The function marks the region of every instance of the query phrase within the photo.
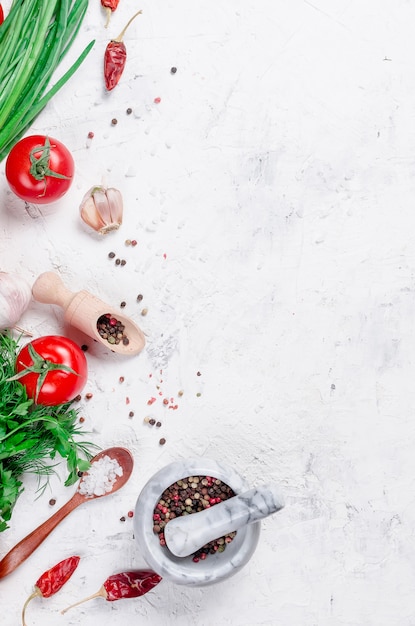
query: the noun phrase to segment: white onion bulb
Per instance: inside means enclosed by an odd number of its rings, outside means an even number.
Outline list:
[[[20,276],[4,272],[0,272],[0,329],[12,328],[19,320],[29,305],[32,297],[30,285]]]

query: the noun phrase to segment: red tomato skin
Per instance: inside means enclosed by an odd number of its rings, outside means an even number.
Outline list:
[[[28,397],[34,399],[36,403],[48,406],[53,406],[71,401],[81,392],[87,381],[88,368],[85,354],[77,344],[67,337],[55,335],[50,335],[34,339],[30,343],[38,354],[43,358],[52,362],[65,365],[74,370],[78,375],[62,370],[54,370],[48,373],[36,401],[36,386],[39,374],[30,372],[18,380],[26,389]],[[28,344],[19,351],[16,361],[16,373],[20,372],[34,363],[29,353]]]
[[[2,24],[4,20],[4,16],[3,11],[1,4],[0,5],[0,25]]]
[[[5,168],[6,177],[11,190],[20,198],[26,201],[41,204],[49,204],[58,200],[66,193],[72,184],[75,168],[74,160],[69,150],[59,141],[51,137],[48,138],[51,144],[49,166],[50,170],[68,177],[63,179],[46,175],[44,180],[36,180],[30,172],[30,153],[33,148],[45,145],[46,135],[32,135],[22,139],[15,144],[8,155]],[[39,157],[42,153],[36,151],[35,156]]]

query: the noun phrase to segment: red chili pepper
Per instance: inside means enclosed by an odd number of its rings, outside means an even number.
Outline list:
[[[108,601],[115,601],[121,599],[140,597],[155,587],[163,578],[153,571],[148,570],[136,570],[119,573],[108,577],[98,592],[68,607],[61,611],[62,615],[70,609],[94,598],[101,597]]]
[[[0,5],[0,26],[3,23],[4,19],[4,15],[3,10],[1,4]]]
[[[105,26],[106,27],[108,27],[110,20],[112,12],[114,12],[117,8],[120,0],[101,0],[101,4],[103,8],[104,7],[107,14],[107,20]]]
[[[40,596],[47,598],[58,592],[61,588],[69,579],[79,564],[80,558],[79,556],[72,556],[60,562],[42,574],[35,584],[33,592],[26,601],[22,610],[22,622],[23,626],[26,626],[25,615],[26,607],[33,598]]]
[[[113,89],[118,84],[125,67],[127,56],[126,46],[123,41],[123,37],[127,29],[131,23],[142,11],[140,10],[131,18],[118,37],[109,42],[106,48],[104,56],[104,75],[106,88],[108,91]]]

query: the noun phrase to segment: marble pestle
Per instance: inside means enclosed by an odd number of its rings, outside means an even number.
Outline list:
[[[190,555],[208,542],[262,519],[278,511],[284,507],[284,502],[281,492],[277,487],[270,485],[264,485],[250,490],[224,501],[200,512],[174,518],[166,524],[164,531],[166,544],[171,553],[178,557],[185,557]]]

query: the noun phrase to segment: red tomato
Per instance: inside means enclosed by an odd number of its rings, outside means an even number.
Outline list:
[[[69,338],[61,336],[52,335],[38,338],[30,342],[21,349],[16,360],[16,377],[25,388],[29,397],[35,400],[37,404],[53,406],[71,401],[80,393],[87,381],[87,363],[85,355],[81,348]]]
[[[5,171],[7,180],[12,191],[23,200],[40,204],[46,204],[54,202],[63,196],[68,190],[72,183],[75,168],[72,156],[68,149],[60,142],[54,138],[41,135],[32,135],[22,139],[15,144],[7,157]]]
[[[0,24],[2,24],[4,20],[4,16],[3,11],[1,4],[0,5]]]

